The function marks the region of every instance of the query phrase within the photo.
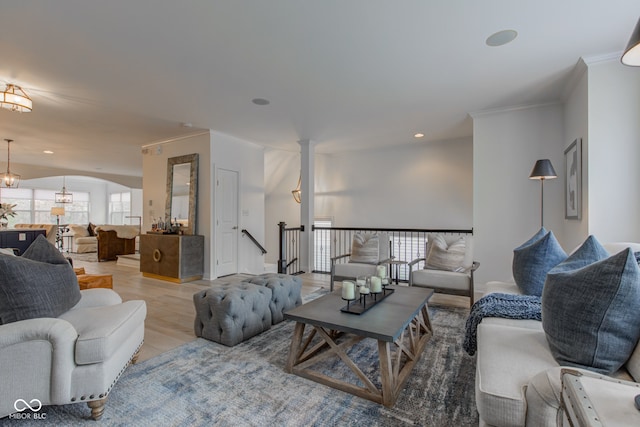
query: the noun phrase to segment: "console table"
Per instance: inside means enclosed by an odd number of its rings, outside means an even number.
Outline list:
[[[46,237],[46,229],[9,229],[9,230],[0,230],[0,248],[16,248],[20,250],[20,254],[23,254],[26,250],[37,237],[38,235],[42,235]]]
[[[179,283],[202,279],[204,270],[204,236],[196,235],[145,234],[140,236],[140,270],[144,276]]]

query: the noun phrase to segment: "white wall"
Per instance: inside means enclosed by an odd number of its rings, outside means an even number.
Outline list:
[[[205,255],[204,278],[210,278],[213,270],[211,262],[212,254],[210,247],[212,237],[211,220],[212,191],[211,156],[211,138],[208,131],[200,134],[145,147],[146,154],[143,154],[143,195],[142,232],[150,230],[154,218],[164,218],[165,214],[167,167],[167,158],[197,153],[199,154],[198,180],[197,214],[195,233],[205,237]]]
[[[315,199],[315,217],[332,217],[335,226],[355,227],[424,228],[471,228],[473,206],[472,181],[473,147],[471,139],[462,139],[409,145],[383,149],[332,154],[316,154]],[[276,263],[278,256],[277,222],[284,221],[291,227],[299,226],[300,207],[292,198],[291,192],[296,186],[300,170],[300,153],[270,150],[265,155],[266,222],[268,262]]]
[[[581,59],[576,67],[572,81],[572,86],[568,91],[568,95],[564,105],[565,131],[563,152],[576,139],[582,139],[582,180],[581,203],[582,210],[580,219],[564,219],[562,234],[566,251],[579,246],[589,236],[589,183],[587,178],[589,174],[589,124],[588,91],[588,77],[586,65]],[[566,183],[564,177],[564,168],[562,164],[560,170],[556,170],[561,176],[563,188],[563,197]]]
[[[268,264],[276,264],[279,257],[278,223],[282,221],[290,227],[298,227],[300,223],[300,205],[293,199],[291,191],[295,189],[300,175],[300,153],[271,149],[265,150],[264,161],[265,187],[265,217],[264,222],[266,252],[265,259]],[[318,191],[319,182],[316,176],[315,184],[316,191]],[[316,159],[321,157],[320,153],[316,155]]]
[[[215,266],[216,257],[215,240],[215,176],[218,168],[239,171],[239,230],[245,228],[251,232],[258,241],[264,241],[264,163],[263,148],[255,144],[216,132],[206,132],[201,134],[153,145],[146,146],[147,154],[143,155],[143,231],[151,228],[152,218],[164,217],[166,197],[166,171],[168,158],[195,153],[199,153],[198,193],[197,202],[197,227],[196,234],[205,236],[205,260],[204,279],[213,279],[217,277]],[[258,249],[246,238],[239,237],[238,264],[238,271],[256,274],[264,272],[264,259]]]
[[[549,105],[488,112],[474,114],[474,161],[473,165],[474,199],[473,215],[475,238],[475,257],[482,265],[476,273],[476,279],[479,285],[491,280],[508,280],[512,277],[511,266],[513,249],[533,235],[540,227],[540,181],[528,179],[536,160],[546,158],[551,161],[560,178],[545,181],[544,205],[545,209],[545,227],[553,231],[560,238],[564,215],[563,192],[563,175],[564,125],[562,104]]]
[[[319,157],[316,174],[319,184],[316,190],[316,216],[333,216],[335,226],[354,227],[439,228],[471,228],[473,199],[472,188],[472,173],[473,147],[470,139],[462,139],[419,144],[358,152],[350,152]]]
[[[640,178],[640,72],[638,68],[623,66],[618,59],[588,64],[588,113],[589,117],[588,160],[588,178],[589,198],[588,202],[589,224],[589,234],[593,234],[601,241],[640,241],[640,197],[638,197],[638,185]]]

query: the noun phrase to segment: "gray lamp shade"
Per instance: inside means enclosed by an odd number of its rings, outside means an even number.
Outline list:
[[[539,180],[548,179],[552,179],[558,177],[549,159],[540,159],[542,160],[537,160],[531,173],[529,177],[531,179],[541,179]]]
[[[632,66],[640,66],[640,18],[621,58],[621,62],[625,65]]]

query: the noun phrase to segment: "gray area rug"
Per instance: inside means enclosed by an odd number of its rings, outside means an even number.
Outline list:
[[[458,308],[431,306],[430,311],[434,334],[394,407],[389,408],[284,372],[284,367],[294,326],[293,322],[284,322],[237,346],[230,348],[203,339],[199,339],[127,369],[110,394],[100,426],[175,426],[180,425],[215,426],[395,426],[408,425],[431,426],[478,426],[474,396],[475,360],[463,351],[464,325],[469,310]],[[32,425],[88,425],[90,412],[85,403],[70,405],[45,407],[46,420],[33,421]],[[362,340],[350,356],[373,367],[377,364],[377,349],[374,340]],[[350,372],[341,361],[328,361],[325,368],[349,377]],[[13,425],[16,421],[2,419],[0,424]],[[30,424],[23,419],[22,425]]]

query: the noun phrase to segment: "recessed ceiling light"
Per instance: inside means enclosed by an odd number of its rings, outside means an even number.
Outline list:
[[[415,135],[414,133],[414,138],[420,138],[424,137],[424,134],[422,133],[416,133]]]
[[[44,150],[43,153],[48,154],[53,154],[54,152],[50,150]]]
[[[517,31],[513,30],[503,30],[493,34],[486,39],[486,43],[488,46],[495,47],[504,45],[509,43],[515,39],[518,35]]]
[[[256,98],[251,101],[254,103],[254,104],[262,106],[269,105],[270,103],[270,101],[266,99],[260,98]]]

